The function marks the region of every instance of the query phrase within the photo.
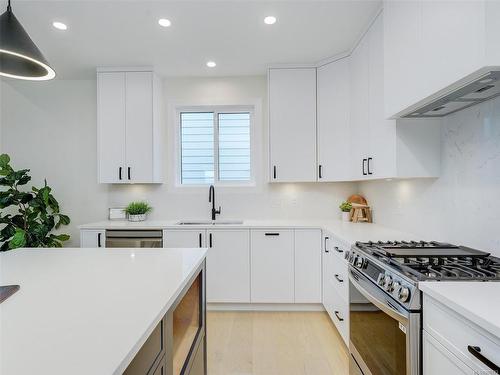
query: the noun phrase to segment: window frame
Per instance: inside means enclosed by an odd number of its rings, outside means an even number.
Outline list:
[[[177,160],[175,173],[176,177],[176,187],[191,188],[201,187],[205,188],[211,185],[226,187],[249,187],[256,186],[255,177],[255,110],[255,105],[201,105],[197,106],[176,106],[176,137],[175,141],[176,155]],[[182,146],[181,113],[213,113],[214,119],[214,183],[190,184],[182,183]],[[249,113],[249,121],[250,179],[247,181],[239,181],[235,180],[229,181],[223,181],[219,180],[219,114],[228,114],[230,113]]]

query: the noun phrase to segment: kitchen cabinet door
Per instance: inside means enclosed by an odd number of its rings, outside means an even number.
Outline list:
[[[369,131],[368,129],[369,141],[367,167],[368,178],[372,179],[391,178],[397,176],[396,163],[396,120],[386,120],[384,110],[384,50],[383,27],[383,13],[380,13],[373,23],[366,37],[368,42],[369,48],[368,62],[369,68]]]
[[[354,180],[362,180],[368,178],[367,169],[367,160],[369,153],[369,46],[368,38],[364,37],[353,52],[351,56],[351,70],[350,79],[351,87],[350,110],[350,126],[351,130],[350,137],[350,152],[351,178]]]
[[[126,172],[125,176],[127,181],[138,183],[143,182],[151,182],[153,179],[153,72],[127,72],[126,75],[126,148],[127,152],[126,165]]]
[[[105,247],[105,230],[80,230],[80,248],[98,248]]]
[[[228,303],[250,303],[250,246],[249,229],[243,230],[211,230],[207,231],[208,245],[209,246],[206,263],[207,273],[207,302]]]
[[[296,69],[270,69],[268,78],[269,90],[269,124],[270,130],[269,134],[270,150],[270,182],[287,182],[316,181],[316,68],[298,68]]]
[[[311,229],[296,229],[294,232],[295,236],[294,239],[295,244],[294,259],[295,269],[294,273],[295,291],[295,303],[321,303],[321,287],[322,279],[321,275],[322,237],[321,230]]]
[[[126,156],[125,115],[125,100],[126,96],[125,92],[125,73],[121,72],[103,72],[97,74],[98,118],[98,170],[99,182],[104,183],[120,183],[125,182],[125,176],[124,172]]]
[[[318,181],[346,181],[351,179],[350,166],[346,159],[350,152],[350,79],[349,56],[317,68],[317,114],[318,118],[317,135],[318,159]]]
[[[163,248],[192,248],[205,247],[205,236],[206,232],[205,229],[194,230],[174,229],[168,229],[163,231]]]
[[[423,375],[478,375],[475,371],[464,363],[457,357],[448,350],[425,330],[423,332]]]
[[[251,302],[256,303],[294,303],[294,237],[293,230],[283,230],[251,230]]]

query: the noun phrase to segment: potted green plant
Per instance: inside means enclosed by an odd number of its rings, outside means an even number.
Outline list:
[[[152,207],[146,202],[136,201],[138,202],[131,202],[125,209],[125,211],[128,217],[128,220],[134,222],[138,222],[143,221],[147,219],[147,214],[152,211]]]
[[[341,204],[339,207],[342,212],[342,221],[347,222],[351,221],[350,220],[350,212],[352,208],[352,204],[349,202],[345,201],[341,203]]]
[[[70,223],[70,217],[60,213],[59,204],[52,194],[52,189],[48,186],[46,180],[43,187],[39,188],[34,187],[26,191],[21,188],[30,182],[29,169],[14,170],[10,164],[10,157],[4,153],[0,157],[0,185],[2,189],[0,193],[0,224],[2,228],[0,232],[0,251],[5,251],[23,247],[62,247],[63,242],[69,240],[70,236],[66,234],[54,234],[52,231]]]

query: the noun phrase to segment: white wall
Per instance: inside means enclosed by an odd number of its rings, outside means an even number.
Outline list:
[[[79,241],[77,225],[107,218],[107,207],[123,206],[133,199],[147,199],[154,207],[152,219],[209,218],[208,188],[178,188],[174,182],[174,125],[172,110],[176,104],[235,104],[260,103],[261,111],[256,140],[257,156],[257,185],[250,188],[217,188],[217,201],[222,207],[222,218],[264,218],[268,219],[293,218],[329,218],[338,217],[338,204],[355,190],[355,185],[350,183],[324,184],[267,184],[267,147],[265,147],[267,134],[267,86],[265,77],[234,77],[230,78],[169,78],[164,80],[165,106],[166,113],[164,138],[167,182],[162,185],[97,185],[96,166],[96,94],[95,81],[54,81],[39,83],[15,81],[6,81],[3,85],[1,108],[2,131],[1,150],[11,155],[15,168],[31,168],[34,184],[40,185],[46,177],[64,211],[71,216],[72,222],[69,232],[73,237],[70,245],[78,246]]]
[[[431,179],[363,182],[359,186],[360,192],[365,195],[374,210],[374,218],[377,223],[382,224],[420,235],[426,238],[430,237],[485,250],[500,255],[500,98],[493,100],[451,115],[443,119],[442,128],[442,171],[440,179]]]

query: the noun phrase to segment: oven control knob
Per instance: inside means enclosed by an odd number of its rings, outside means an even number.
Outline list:
[[[401,302],[406,302],[409,300],[410,296],[410,292],[408,288],[406,287],[402,287],[399,292],[398,297]]]
[[[401,286],[400,282],[397,282],[397,281],[393,283],[390,289],[391,293],[394,292],[395,292],[396,295],[398,293]]]
[[[364,259],[362,257],[358,257],[356,260],[355,265],[358,268],[362,268],[364,263]]]
[[[385,276],[384,278],[385,274],[384,273],[380,273],[378,277],[378,278],[377,282],[379,286],[383,287],[385,283]]]
[[[388,275],[386,275],[384,279],[384,285],[385,289],[389,291],[392,285],[392,277]]]

